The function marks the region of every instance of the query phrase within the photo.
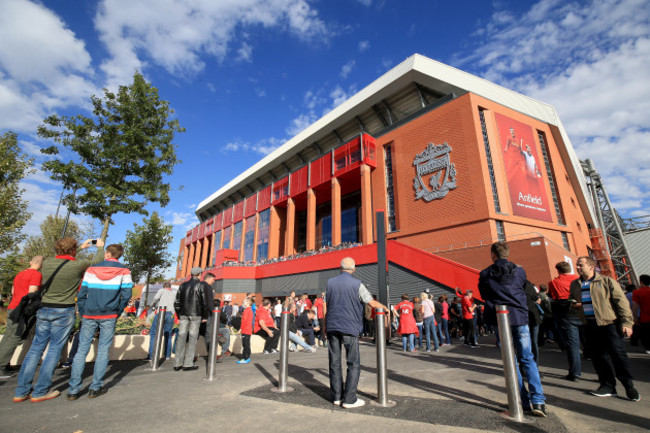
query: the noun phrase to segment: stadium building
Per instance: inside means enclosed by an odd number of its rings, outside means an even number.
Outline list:
[[[357,274],[374,293],[377,289],[376,211],[384,210],[387,235],[386,251],[391,299],[424,291],[434,294],[477,287],[478,270],[490,265],[489,245],[498,240],[509,241],[512,260],[524,267],[531,282],[543,285],[555,276],[554,264],[562,260],[575,263],[576,257],[593,253],[593,209],[582,168],[556,110],[552,106],[425,57],[414,54],[203,200],[195,211],[201,222],[181,240],[176,279],[187,279],[192,267],[199,266],[217,275],[217,290],[227,298],[239,299],[248,291],[264,296],[283,296],[292,291],[314,294],[324,290],[328,278],[337,273],[340,259],[349,255],[357,260]]]

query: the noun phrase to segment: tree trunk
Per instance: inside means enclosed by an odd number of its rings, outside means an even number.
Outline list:
[[[146,306],[148,303],[149,282],[149,280],[150,272],[147,272],[146,282],[145,284],[145,288],[144,305]]]
[[[110,216],[107,216],[102,222],[103,226],[100,238],[105,242],[106,240],[109,227],[110,223]]]

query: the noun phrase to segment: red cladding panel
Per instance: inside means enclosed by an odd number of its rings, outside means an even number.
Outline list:
[[[188,231],[185,238],[185,246],[191,244],[191,231]]]
[[[290,196],[293,197],[307,190],[308,184],[309,167],[305,166],[291,174],[291,180],[290,185],[291,187]]]
[[[376,158],[376,153],[375,138],[367,134],[363,134],[363,162],[369,166],[376,167],[377,163]]]
[[[213,217],[206,221],[205,230],[205,234],[206,236],[212,233],[213,232],[214,222],[214,217]]]
[[[221,229],[222,227],[223,217],[223,213],[220,213],[215,216],[215,220],[213,230],[215,232]]]
[[[319,185],[329,181],[331,179],[332,165],[331,153],[327,153],[315,161],[311,162],[311,172],[310,187],[314,188]]]
[[[198,226],[198,230],[197,239],[202,239],[205,235],[205,223],[203,223]]]
[[[289,196],[288,186],[289,182],[289,176],[285,176],[285,177],[275,182],[273,186],[273,193],[272,202],[274,205],[287,200]]]
[[[336,177],[347,172],[359,166],[361,162],[361,157],[360,138],[358,137],[341,146],[334,151],[335,165],[334,169]]]
[[[192,242],[198,241],[197,240],[198,230],[198,226],[192,229],[192,236],[191,238]]]
[[[244,217],[248,218],[252,215],[254,215],[256,211],[257,195],[258,194],[255,194],[251,196],[247,198],[246,197],[245,204]]]
[[[233,211],[232,207],[230,207],[224,211],[224,216],[223,227],[227,227],[231,225],[232,223],[232,213],[233,215],[232,209]]]
[[[235,223],[241,221],[243,217],[244,203],[244,201],[241,201],[236,204],[235,204],[234,208],[233,223]]]
[[[270,207],[271,203],[271,186],[269,186],[259,192],[257,211],[258,212],[260,212]]]

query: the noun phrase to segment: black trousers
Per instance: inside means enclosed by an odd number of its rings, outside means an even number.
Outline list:
[[[475,339],[476,340],[475,328],[474,324],[473,319],[463,319],[463,335],[465,338],[464,343],[470,345],[476,345]]]
[[[595,320],[589,319],[585,327],[586,341],[593,364],[598,376],[599,385],[615,392],[616,378],[621,382],[626,389],[633,386],[633,378],[630,369],[630,365],[624,345],[624,341],[616,323],[604,326],[598,326]]]
[[[280,330],[276,328],[268,328],[272,331],[273,335],[269,336],[264,330],[261,329],[255,334],[262,337],[265,341],[264,350],[266,351],[277,350],[278,344],[280,337]]]
[[[242,334],[242,355],[244,360],[249,359],[251,355],[251,349],[250,345],[251,335]]]

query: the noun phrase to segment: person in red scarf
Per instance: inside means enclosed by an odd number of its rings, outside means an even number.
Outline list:
[[[407,338],[409,345],[409,351],[413,352],[417,351],[414,346],[415,336],[420,334],[419,333],[413,313],[414,309],[414,305],[411,301],[410,303],[408,294],[403,294],[401,297],[402,301],[392,309],[399,319],[398,333],[402,334],[403,351],[407,351]]]

